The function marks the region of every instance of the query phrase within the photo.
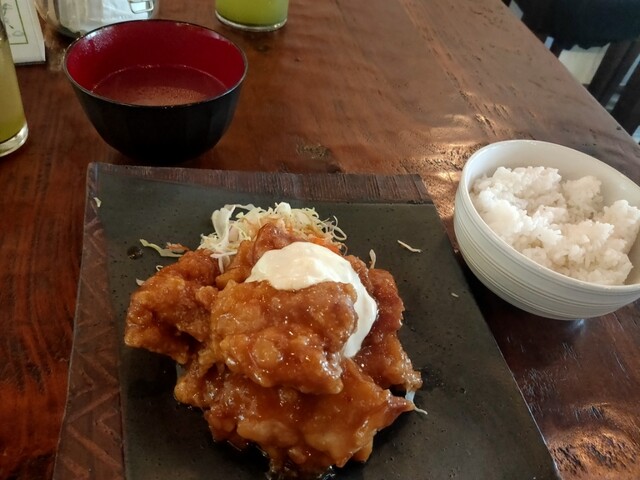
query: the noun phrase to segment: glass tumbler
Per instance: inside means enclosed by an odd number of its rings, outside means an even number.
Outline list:
[[[24,144],[28,136],[28,128],[24,112],[18,83],[6,29],[0,13],[0,157],[9,154]]]
[[[223,24],[243,30],[252,31],[271,31],[279,29],[286,23],[288,12],[289,0],[216,0],[216,16]]]
[[[35,0],[35,6],[42,19],[62,34],[73,38],[77,37],[97,28],[115,23],[134,20],[144,20],[156,17],[159,9],[159,0]]]

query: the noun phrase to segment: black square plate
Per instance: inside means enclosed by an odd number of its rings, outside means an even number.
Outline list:
[[[135,281],[152,275],[156,265],[171,262],[147,248],[141,258],[130,259],[129,252],[143,238],[153,243],[178,242],[195,249],[202,234],[211,233],[210,213],[228,203],[252,204],[267,207],[284,200],[295,206],[315,207],[322,219],[335,216],[348,237],[349,252],[368,260],[370,249],[375,251],[378,266],[393,273],[406,307],[404,325],[399,335],[416,368],[422,372],[424,386],[415,396],[416,405],[428,412],[403,414],[394,425],[377,434],[373,453],[366,464],[350,464],[337,472],[336,479],[557,479],[555,466],[515,382],[475,302],[434,207],[416,176],[389,177],[337,175],[311,176],[217,172],[121,167],[92,164],[89,173],[85,240],[68,402],[55,473],[57,478],[70,478],[74,468],[90,468],[94,478],[118,476],[134,480],[169,479],[245,480],[265,478],[266,461],[255,451],[242,453],[213,442],[201,413],[178,404],[171,395],[177,372],[172,361],[142,350],[129,349],[122,342],[123,321],[131,292],[137,288]],[[399,245],[398,239],[422,251],[416,254]]]

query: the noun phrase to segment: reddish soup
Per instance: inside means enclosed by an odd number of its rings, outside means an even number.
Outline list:
[[[148,66],[135,66],[115,72],[104,78],[93,88],[93,92],[98,95],[122,103],[151,106],[162,106],[187,104],[201,101],[219,96],[227,90],[220,80],[202,71],[190,67],[179,65],[152,65]]]

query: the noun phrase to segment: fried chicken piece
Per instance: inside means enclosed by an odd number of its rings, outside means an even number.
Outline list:
[[[241,243],[235,256],[230,264],[226,269],[216,280],[218,288],[223,289],[229,281],[234,281],[238,283],[244,282],[249,276],[252,268],[266,251],[280,249],[296,241],[302,241],[303,238],[294,234],[287,232],[281,227],[272,223],[268,223],[261,228],[253,241],[248,240]]]
[[[394,396],[387,390],[379,387],[360,371],[353,361],[346,359],[342,362],[344,389],[339,394],[306,394],[289,387],[264,388],[243,375],[224,370],[222,374],[214,368],[201,377],[196,365],[180,378],[176,390],[178,399],[182,401],[195,396],[203,399],[205,416],[216,441],[227,441],[242,449],[250,442],[254,443],[269,456],[272,471],[279,472],[289,470],[297,475],[318,475],[332,465],[343,466],[352,458],[364,462],[370,455],[375,434],[392,423],[400,414],[413,409],[413,404],[404,398]]]
[[[350,459],[364,461],[369,457],[376,432],[392,423],[401,413],[414,409],[412,401],[391,394],[391,388],[415,390],[421,385],[420,373],[414,370],[397,337],[402,321],[403,304],[392,276],[383,270],[370,270],[355,256],[346,257],[378,305],[379,314],[359,353],[352,359],[343,357],[342,348],[356,327],[357,319],[353,306],[357,295],[350,284],[326,282],[296,291],[277,291],[267,282],[244,283],[256,261],[268,250],[280,248],[301,239],[270,223],[261,229],[254,241],[245,241],[224,274],[218,275],[216,263],[205,250],[186,255],[175,265],[164,269],[146,283],[133,295],[127,318],[126,343],[168,355],[186,366],[174,390],[176,400],[202,409],[215,439],[242,448],[254,444],[269,456],[272,470],[294,478],[310,478],[321,474],[333,465],[342,466]]]
[[[347,340],[356,327],[357,317],[353,305],[356,299],[356,292],[350,284],[325,282],[297,291],[282,291],[274,289],[267,281],[254,283],[229,284],[219,295],[211,313],[212,341],[217,344],[221,359],[231,371],[244,375],[263,387],[290,386],[304,393],[337,393],[342,390],[341,369],[341,352]]]
[[[368,272],[371,288],[370,293],[375,297],[379,307],[378,316],[355,359],[356,363],[362,366],[364,372],[372,377],[377,384],[384,388],[396,387],[406,391],[416,391],[422,384],[420,373],[414,370],[411,361],[402,346],[398,338],[397,333],[402,324],[402,314],[404,307],[392,275],[387,271],[379,269],[373,269]]]
[[[216,296],[215,279],[219,272],[217,264],[211,257],[211,252],[204,250],[198,250],[184,254],[177,263],[164,268],[150,278],[132,295],[126,318],[125,331],[125,343],[130,346],[142,348],[169,356],[181,364],[187,362],[195,345],[208,339],[210,332],[210,310]]]

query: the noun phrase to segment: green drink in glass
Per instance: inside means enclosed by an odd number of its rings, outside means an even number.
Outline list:
[[[288,12],[288,8],[289,0],[216,0],[216,16],[222,23],[239,29],[251,31],[272,31],[282,27],[286,23]]]
[[[17,79],[9,42],[0,13],[0,156],[6,155],[12,152],[21,146],[26,141],[28,134],[28,129],[23,108]]]

